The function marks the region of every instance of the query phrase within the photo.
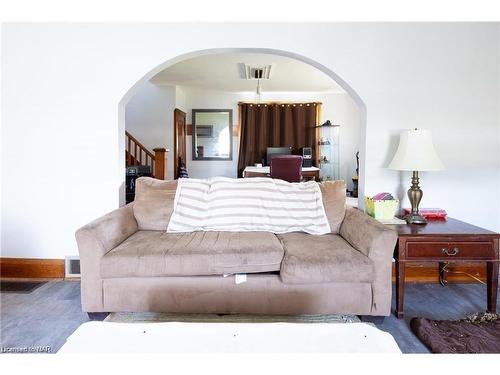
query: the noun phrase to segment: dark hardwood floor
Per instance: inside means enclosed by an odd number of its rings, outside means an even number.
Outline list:
[[[82,323],[88,320],[87,315],[81,311],[80,300],[80,283],[76,281],[50,281],[28,294],[10,293],[0,293],[0,346],[5,347],[19,347],[50,346],[53,353],[64,344],[66,339]],[[479,284],[451,284],[445,288],[437,284],[408,284],[405,295],[405,310],[406,316],[404,320],[399,320],[393,315],[386,317],[382,324],[377,325],[380,329],[391,333],[404,353],[427,353],[428,351],[412,333],[409,327],[409,322],[412,317],[419,316],[437,319],[458,319],[470,314],[486,310],[486,286]]]
[[[0,293],[0,346],[5,347],[25,347],[50,346],[52,352],[57,352],[65,342],[66,338],[73,333],[80,324],[88,320],[86,313],[82,312],[80,301],[80,281],[50,281],[35,290],[30,294]]]

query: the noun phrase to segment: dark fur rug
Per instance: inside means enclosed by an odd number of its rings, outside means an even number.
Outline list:
[[[478,353],[500,353],[500,316],[496,314],[484,313],[478,313],[464,319],[456,321],[438,320],[433,320],[425,318],[413,318],[410,323],[411,328],[413,332],[429,349],[433,353],[461,353],[465,354]]]

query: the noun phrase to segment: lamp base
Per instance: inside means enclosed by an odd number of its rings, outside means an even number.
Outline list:
[[[410,201],[411,205],[411,212],[407,215],[404,218],[408,224],[412,224],[423,225],[427,224],[426,219],[419,214],[418,207],[423,195],[423,191],[419,188],[419,180],[418,171],[413,171],[411,188],[408,191],[408,197]]]
[[[410,213],[402,218],[409,224],[412,224],[423,225],[427,224],[427,221],[424,217],[419,214]]]

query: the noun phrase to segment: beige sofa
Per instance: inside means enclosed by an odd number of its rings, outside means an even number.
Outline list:
[[[166,233],[176,189],[176,181],[163,181],[141,177],[137,181],[135,202],[120,208],[88,224],[77,231],[76,235],[81,261],[82,309],[87,312],[163,312],[208,313],[289,314],[352,314],[378,316],[389,316],[391,301],[391,278],[392,256],[397,237],[394,232],[357,209],[345,209],[345,184],[341,181],[321,183],[324,206],[332,230],[331,234],[316,236],[298,232],[280,235],[267,232],[200,232],[176,234]],[[247,274],[246,282],[236,284],[234,275],[223,277],[223,274]]]

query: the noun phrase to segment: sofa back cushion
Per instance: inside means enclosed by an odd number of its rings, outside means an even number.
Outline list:
[[[174,202],[177,185],[177,180],[164,181],[148,177],[141,177],[136,180],[135,200],[133,206],[134,216],[138,224],[138,230],[167,230],[168,224],[173,211]],[[322,194],[322,198],[325,211],[332,233],[337,234],[339,233],[340,226],[344,218],[346,198],[345,194],[346,186],[344,181],[337,180],[319,183]]]
[[[136,180],[135,197],[133,206],[134,216],[138,224],[138,230],[166,230],[173,210],[177,184],[177,180],[164,181],[148,177],[141,177]]]
[[[333,181],[327,181],[319,183],[320,188],[322,192],[322,198],[325,211],[332,233],[339,234],[340,226],[344,218],[346,206],[346,186],[344,180],[335,180]]]

